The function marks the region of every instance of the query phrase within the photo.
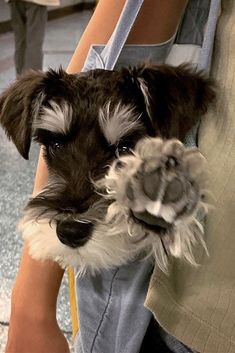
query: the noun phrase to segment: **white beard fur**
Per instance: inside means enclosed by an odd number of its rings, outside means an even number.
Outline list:
[[[144,258],[152,256],[161,270],[167,273],[168,261],[168,257],[165,251],[170,255],[177,258],[182,258],[194,265],[196,265],[192,250],[193,246],[199,242],[207,252],[203,234],[203,228],[193,214],[188,220],[179,221],[174,232],[174,238],[165,235],[163,239],[151,231],[146,232],[141,226],[134,223],[128,223],[126,214],[123,209],[117,202],[113,202],[109,207],[105,222],[96,225],[91,237],[84,246],[79,247],[75,249],[61,243],[57,236],[55,226],[46,219],[35,220],[30,218],[27,213],[20,223],[18,228],[22,235],[24,240],[28,243],[30,255],[36,260],[52,260],[58,263],[62,268],[70,267],[77,267],[79,275],[83,275],[87,271],[94,273],[103,269],[109,269],[121,266],[133,260],[137,257]]]

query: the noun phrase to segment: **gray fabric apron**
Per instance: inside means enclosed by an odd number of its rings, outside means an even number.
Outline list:
[[[144,303],[153,267],[153,262],[149,261],[137,261],[112,270],[105,271],[95,276],[87,274],[82,278],[76,278],[76,286],[79,323],[79,330],[75,342],[75,353],[138,353],[152,314],[144,307]],[[200,69],[209,70],[216,21],[218,16],[220,0],[190,0],[186,10],[185,15],[178,30],[177,35],[166,42],[159,45],[125,45],[126,40],[144,0],[127,0],[119,20],[111,37],[106,46],[91,46],[83,71],[98,68],[111,70],[120,66],[135,65],[149,58],[154,63],[160,64],[166,61],[174,45],[194,44],[200,48],[200,53],[197,65]],[[172,351],[186,353],[192,351],[166,333],[164,338]],[[196,146],[196,127],[188,135],[185,143],[189,146]]]

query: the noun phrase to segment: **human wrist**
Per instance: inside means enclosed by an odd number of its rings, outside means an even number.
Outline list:
[[[11,321],[13,320],[16,322],[37,322],[38,324],[42,323],[51,322],[56,322],[56,304],[52,305],[46,301],[41,301],[37,299],[35,301],[33,298],[32,293],[26,291],[23,296],[17,291],[17,288],[14,288],[12,293],[11,306]]]
[[[11,312],[13,318],[23,320],[24,318],[30,321],[32,318],[38,321],[55,320],[56,314],[56,305],[58,293],[63,275],[64,272],[57,264],[50,261],[41,262],[33,260],[29,255],[27,246],[25,246],[18,274],[12,291]]]

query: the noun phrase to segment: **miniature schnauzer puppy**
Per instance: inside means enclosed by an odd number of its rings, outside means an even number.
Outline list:
[[[87,270],[94,271],[121,265],[140,257],[153,256],[161,269],[166,270],[169,256],[184,258],[193,264],[192,246],[199,241],[205,248],[202,228],[197,218],[199,213],[205,213],[207,209],[204,197],[206,186],[205,160],[197,149],[186,149],[182,142],[188,132],[206,112],[216,97],[213,84],[208,78],[185,65],[177,67],[147,64],[137,67],[111,71],[98,69],[83,73],[70,75],[63,70],[31,71],[22,76],[0,96],[0,121],[8,137],[13,141],[21,155],[27,160],[32,139],[42,145],[49,173],[48,185],[28,202],[20,227],[24,238],[28,242],[31,256],[36,259],[53,259],[63,266],[79,266],[81,275]]]

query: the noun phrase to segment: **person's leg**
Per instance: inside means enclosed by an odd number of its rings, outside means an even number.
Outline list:
[[[12,24],[12,28],[14,33],[15,47],[15,52],[14,56],[15,62],[15,66],[17,75],[21,74],[24,64],[24,60],[26,44],[26,27],[25,6],[25,2],[23,1],[14,1],[14,0],[9,3],[10,7],[11,16]]]
[[[47,7],[31,3],[26,3],[26,9],[27,7],[26,14],[27,19],[26,32],[26,46],[24,67],[23,70],[25,71],[28,69],[42,69],[43,65],[43,42],[45,33],[45,29],[47,20]]]

